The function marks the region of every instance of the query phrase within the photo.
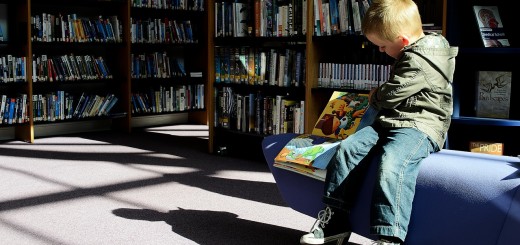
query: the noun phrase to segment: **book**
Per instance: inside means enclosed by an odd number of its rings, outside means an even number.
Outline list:
[[[302,165],[279,162],[272,163],[274,167],[294,172],[323,181],[325,180],[326,176],[326,170],[324,169],[319,169]]]
[[[332,157],[338,144],[342,140],[333,138],[309,134],[300,134],[289,141],[275,158],[275,162],[279,163],[284,162],[295,163],[301,165],[322,169],[325,169],[328,163]]]
[[[512,71],[478,71],[477,78],[476,112],[476,117],[500,118],[507,119],[509,116],[511,93],[511,87]]]
[[[497,6],[473,6],[474,13],[477,20],[478,26],[484,46],[485,47],[506,47],[510,46],[509,41],[506,35],[499,13]]]
[[[235,26],[234,27],[234,37],[244,37],[248,35],[248,7],[246,3],[234,2],[233,5],[233,11],[234,11],[233,15],[234,17],[233,22]]]
[[[334,91],[316,124],[311,134],[301,134],[290,140],[277,155],[273,166],[295,172],[324,181],[326,174],[326,167],[334,155],[337,147],[341,141],[359,129],[371,123],[375,118],[377,111],[373,110],[368,110],[368,94]],[[363,117],[363,122],[360,118]]]
[[[343,139],[355,132],[361,121],[361,119],[368,107],[368,94],[361,93],[343,92],[335,91],[330,98],[317,121],[312,131],[312,135],[317,135],[336,138]]]
[[[470,141],[470,152],[482,153],[494,155],[503,155],[503,150],[504,144],[502,143],[492,142],[474,141]]]

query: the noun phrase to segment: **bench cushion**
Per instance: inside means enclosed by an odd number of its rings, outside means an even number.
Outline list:
[[[510,244],[518,243],[520,236],[520,159],[514,157],[496,156],[452,150],[442,150],[425,159],[422,163],[417,181],[416,192],[408,235],[406,240],[406,244]],[[263,142],[264,155],[282,196],[288,206],[297,211],[313,217],[323,208],[322,198],[324,182],[300,174],[272,167],[274,157],[280,150],[296,134],[283,134],[266,137]],[[375,239],[369,232],[369,212],[371,193],[375,176],[376,164],[370,163],[369,169],[358,198],[352,210],[351,220],[353,231],[363,236]]]

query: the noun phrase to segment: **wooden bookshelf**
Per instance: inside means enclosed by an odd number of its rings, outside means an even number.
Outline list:
[[[207,27],[205,6],[194,8],[186,6],[171,7],[167,6],[142,6],[137,3],[131,5],[132,31],[134,35],[131,39],[131,67],[133,67],[131,82],[133,102],[131,106],[132,118],[136,119],[145,117],[164,116],[168,114],[177,114],[189,111],[189,121],[205,125],[207,118],[204,101],[195,100],[196,94],[205,94],[206,88],[201,86],[206,86],[206,31]],[[139,107],[135,101],[155,98],[158,91],[163,100],[171,99],[173,103],[172,107],[165,105],[168,103],[156,103],[145,108]],[[138,61],[140,56],[146,59],[146,65],[151,61],[159,63],[157,74],[152,74],[146,70],[137,71],[136,64],[143,64],[142,60]],[[164,28],[164,35],[154,35],[158,28]],[[180,96],[184,98],[182,104],[174,98]],[[193,73],[203,74],[199,76],[192,76]],[[155,95],[150,92],[154,91]]]
[[[92,131],[91,125],[103,125],[102,127],[131,133],[132,127],[143,127],[176,123],[184,123],[207,124],[207,99],[206,88],[201,88],[201,94],[205,94],[205,100],[199,102],[197,107],[186,107],[183,111],[148,113],[137,113],[133,111],[132,94],[137,90],[147,90],[161,84],[167,86],[171,84],[190,86],[194,84],[207,85],[206,53],[207,41],[207,2],[195,10],[189,4],[202,3],[198,1],[188,1],[184,7],[162,6],[148,6],[142,9],[134,6],[134,0],[90,0],[78,1],[56,0],[0,0],[0,7],[6,8],[7,16],[1,18],[0,23],[6,23],[4,36],[6,40],[0,42],[0,55],[10,55],[26,58],[25,70],[26,82],[0,83],[0,94],[12,95],[27,94],[27,111],[24,119],[11,124],[0,124],[0,138],[5,139],[14,138],[33,143],[35,137],[46,135],[43,131],[51,125],[58,127],[65,125],[62,131],[56,129],[56,134],[70,134],[70,124],[77,124],[73,131],[81,132],[83,127]],[[108,114],[92,113],[85,118],[60,117],[50,120],[42,120],[37,112],[38,106],[32,95],[57,93],[57,91],[64,91],[74,96],[74,102],[71,107],[75,106],[82,93],[102,96],[112,94],[118,99]],[[164,18],[168,16],[180,18],[184,21],[189,21],[198,27],[192,29],[192,35],[199,37],[196,43],[173,44],[159,43],[140,45],[131,42],[131,19],[134,15],[144,18]],[[188,76],[193,72],[197,72],[197,78],[185,77],[181,79],[145,79],[142,84],[132,78],[132,66],[131,53],[136,52],[159,52],[159,50],[184,54],[186,72]],[[86,76],[69,80],[47,79],[46,73],[41,80],[41,70],[37,60],[46,57],[57,59],[64,55],[87,57],[101,57],[111,76],[100,79],[92,79]],[[57,18],[60,14],[67,18],[74,15],[79,21],[76,27],[84,30],[85,38],[62,40],[61,36],[44,40],[36,38],[40,35],[33,24],[36,16],[43,18],[44,14]],[[109,22],[112,24],[111,16],[117,16],[120,38],[107,39],[87,35],[95,33],[87,24],[99,17],[103,18],[105,25]],[[111,29],[105,26],[105,31],[107,35],[115,31],[116,26],[111,25]],[[53,30],[54,35],[58,35],[54,25],[49,24],[47,30]],[[88,66],[78,66],[85,72]],[[39,74],[33,74],[35,70]],[[161,97],[163,104],[165,100]]]

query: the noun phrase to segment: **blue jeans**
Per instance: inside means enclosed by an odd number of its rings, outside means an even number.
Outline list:
[[[376,124],[372,126],[367,126],[341,142],[335,155],[328,166],[325,187],[324,203],[329,206],[342,209],[349,209],[360,187],[362,179],[368,164],[359,164],[363,162],[369,163],[372,159],[379,162],[372,198],[371,209],[371,234],[396,237],[404,241],[410,219],[416,183],[420,162],[430,154],[440,149],[425,133],[413,128],[382,128]],[[367,161],[362,160],[368,155]]]

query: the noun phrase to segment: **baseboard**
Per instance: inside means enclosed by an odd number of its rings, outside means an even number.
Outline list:
[[[112,119],[103,119],[101,120],[73,121],[69,122],[63,122],[39,124],[34,125],[34,138],[79,133],[112,130]],[[133,117],[131,125],[133,128],[158,126],[188,123],[188,113],[176,113],[174,114],[153,115],[147,116]],[[15,139],[15,126],[11,127],[0,127],[0,140],[11,140]]]
[[[13,127],[3,127],[1,128],[0,129],[0,140],[10,140],[15,138],[15,128]]]
[[[76,133],[91,132],[111,130],[112,120],[110,119],[103,120],[92,120],[84,121],[64,122],[45,124],[36,124],[34,127],[34,132],[35,138],[41,137],[45,137],[57,135],[72,134]]]
[[[188,113],[177,113],[173,114],[169,114],[155,115],[146,116],[132,117],[131,123],[131,127],[134,128],[157,126],[177,124],[188,123]]]

